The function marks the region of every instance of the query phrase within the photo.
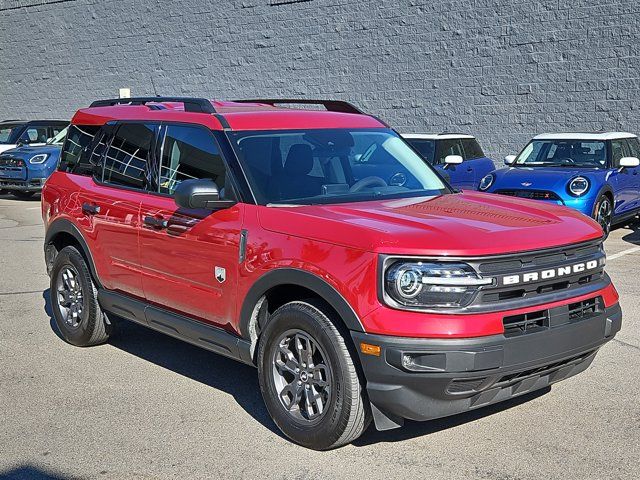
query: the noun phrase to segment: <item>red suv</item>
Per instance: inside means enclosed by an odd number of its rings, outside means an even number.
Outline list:
[[[257,367],[263,399],[276,425],[292,440],[313,449],[330,449],[359,437],[372,419],[379,430],[399,427],[405,419],[426,420],[474,409],[537,390],[587,369],[598,351],[622,327],[618,295],[605,271],[601,227],[572,209],[525,200],[454,190],[389,126],[343,101],[263,100],[223,102],[191,98],[150,98],[97,101],[74,115],[58,168],[46,184],[41,199],[46,228],[45,251],[55,321],[65,339],[76,346],[92,345],[107,341],[114,317],[121,317]],[[294,104],[317,104],[325,109],[292,108]],[[391,168],[397,171],[390,183],[380,177]]]

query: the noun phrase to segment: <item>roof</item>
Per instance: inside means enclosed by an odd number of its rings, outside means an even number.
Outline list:
[[[434,134],[430,134],[412,133],[410,134],[402,134],[402,137],[406,139],[422,139],[426,140],[447,139],[472,139],[476,137],[466,134],[446,133]]]
[[[101,125],[109,121],[120,120],[172,121],[204,125],[215,130],[229,129],[238,131],[249,130],[291,130],[312,128],[316,129],[331,128],[388,128],[383,122],[369,115],[358,113],[346,113],[342,111],[315,110],[278,107],[270,103],[210,100],[214,113],[206,112],[186,111],[183,102],[146,100],[140,104],[111,104],[103,106],[107,101],[98,102],[102,106],[95,106],[79,110],[71,122],[78,124]]]
[[[0,122],[0,124],[17,124],[21,125],[28,124],[40,125],[61,124],[68,125],[70,120],[5,120]]]
[[[602,141],[627,138],[636,138],[637,136],[633,134],[625,132],[598,132],[594,133],[551,133],[541,134],[534,137],[533,140],[589,140]]]

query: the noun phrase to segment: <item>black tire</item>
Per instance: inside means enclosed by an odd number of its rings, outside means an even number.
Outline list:
[[[109,337],[109,326],[105,314],[103,313],[97,300],[97,290],[89,269],[83,257],[75,247],[67,246],[58,253],[54,260],[50,275],[50,293],[51,303],[54,319],[59,330],[63,337],[68,343],[82,347],[96,345],[106,342]],[[77,294],[78,289],[66,289],[65,276],[74,278],[72,284],[79,285],[80,295]],[[69,296],[73,296],[76,301],[72,302]]]
[[[606,195],[601,195],[595,205],[593,213],[593,217],[600,225],[602,229],[605,236],[608,236],[611,230],[612,219],[613,215],[613,204],[610,198]]]
[[[366,430],[371,418],[363,382],[360,378],[354,361],[344,338],[324,310],[322,304],[312,301],[296,301],[286,304],[275,311],[261,335],[257,359],[260,388],[267,408],[272,418],[281,431],[294,442],[314,450],[326,450],[339,447],[355,440]],[[276,384],[280,375],[276,366],[276,357],[281,354],[280,342],[284,336],[286,342],[287,335],[297,335],[289,332],[301,332],[317,344],[317,350],[322,358],[326,355],[325,363],[328,368],[325,372],[330,380],[326,389],[329,395],[322,411],[316,419],[295,418],[295,415],[303,416],[302,409],[295,409],[295,414],[285,406],[280,396],[284,389],[279,390]],[[301,374],[297,376],[291,374],[294,379],[289,385],[300,384]],[[314,382],[315,373],[310,373],[310,382]],[[310,395],[301,389],[301,396]],[[315,386],[311,385],[311,392],[315,392]],[[305,382],[308,378],[305,371]]]
[[[24,200],[32,198],[35,194],[35,192],[23,191],[16,190],[11,192],[13,196],[19,199],[23,199]]]

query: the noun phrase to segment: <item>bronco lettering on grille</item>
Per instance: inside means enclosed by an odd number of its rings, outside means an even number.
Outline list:
[[[502,281],[503,285],[513,285],[521,283],[526,283],[556,278],[588,271],[598,268],[599,264],[599,260],[591,260],[591,261],[579,263],[571,265],[539,271],[530,272],[522,274],[509,275],[502,277]]]

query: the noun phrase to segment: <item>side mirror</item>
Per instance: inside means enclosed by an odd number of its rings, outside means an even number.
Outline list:
[[[445,157],[444,162],[444,169],[448,168],[449,166],[462,164],[461,163],[463,162],[463,157],[459,155],[449,155]]]
[[[640,166],[640,160],[636,157],[624,157],[619,160],[619,165],[621,169],[626,168],[634,168]]]
[[[30,140],[28,139],[21,139],[16,142],[17,147],[20,147],[25,145],[28,145],[30,142]]]
[[[234,205],[237,202],[228,200],[221,200],[217,185],[212,180],[202,179],[194,179],[181,182],[174,191],[175,201],[178,207],[189,209],[195,209],[218,210],[228,208]]]
[[[457,165],[463,163],[463,157],[459,155],[449,155],[445,157],[445,164],[450,165]]]
[[[504,159],[504,164],[508,166],[512,165],[515,161],[516,159],[516,155],[507,155]]]

